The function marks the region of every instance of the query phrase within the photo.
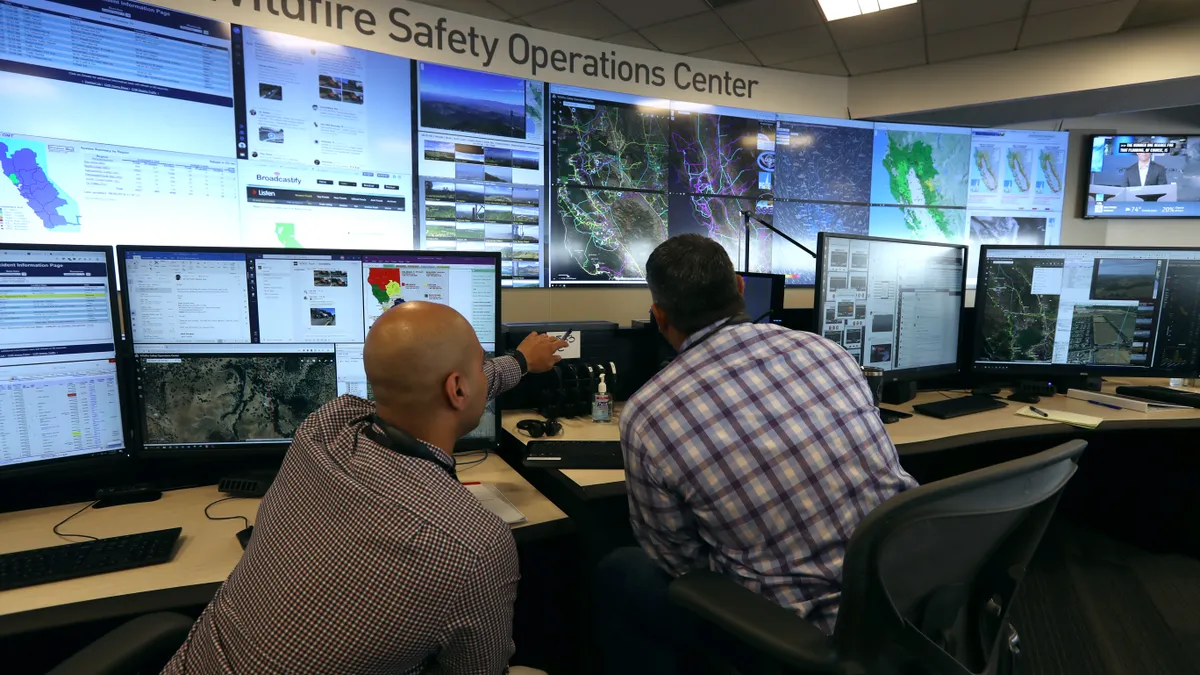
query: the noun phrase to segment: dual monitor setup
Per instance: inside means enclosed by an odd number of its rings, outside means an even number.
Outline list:
[[[818,332],[846,348],[861,365],[882,369],[885,382],[913,384],[918,380],[958,373],[961,350],[968,354],[973,374],[989,379],[1050,381],[1060,389],[1104,375],[1143,377],[1196,377],[1200,365],[1200,249],[1018,246],[983,246],[979,256],[973,330],[962,330],[969,261],[967,247],[822,233],[819,237],[815,310]],[[915,386],[898,395],[897,404],[912,397]]]
[[[285,447],[306,416],[344,392],[371,399],[361,356],[367,331],[384,311],[404,301],[422,300],[450,305],[468,319],[486,351],[495,353],[500,333],[500,255],[492,253],[126,247],[108,248],[30,245],[0,246],[0,471],[51,468],[62,460],[139,451],[146,453],[214,453]],[[456,449],[492,448],[498,441],[497,411],[488,409],[479,425]]]

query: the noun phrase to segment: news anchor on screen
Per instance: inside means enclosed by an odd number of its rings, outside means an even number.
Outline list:
[[[1137,187],[1168,184],[1165,166],[1152,161],[1152,154],[1148,152],[1136,152],[1138,162],[1124,169],[1124,176],[1123,187]]]

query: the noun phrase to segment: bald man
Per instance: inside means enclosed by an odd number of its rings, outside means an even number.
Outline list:
[[[363,363],[375,402],[346,394],[325,405],[300,425],[272,487],[260,505],[255,532],[242,559],[213,598],[164,673],[410,674],[501,675],[513,651],[511,624],[518,579],[517,551],[509,527],[481,506],[456,478],[451,452],[455,442],[478,425],[488,399],[515,382],[505,370],[548,369],[558,359],[553,353],[567,343],[543,335],[526,338],[515,356],[488,361],[469,323],[453,309],[439,304],[408,302],[386,312],[368,332]]]

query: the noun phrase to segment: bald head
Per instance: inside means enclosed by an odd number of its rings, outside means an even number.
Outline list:
[[[389,310],[379,317],[368,333],[364,349],[364,368],[378,407],[407,413],[426,414],[447,407],[447,380],[454,374],[469,374],[481,368],[483,353],[473,329],[463,316],[448,306],[424,302],[407,302]]]

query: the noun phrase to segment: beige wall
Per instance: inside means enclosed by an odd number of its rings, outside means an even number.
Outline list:
[[[591,320],[608,320],[627,326],[632,320],[647,319],[651,302],[648,290],[644,287],[638,288],[612,289],[607,288],[509,289],[502,292],[502,320],[507,323],[525,322]],[[813,303],[813,293],[811,288],[788,289],[785,295],[785,307],[811,307]]]
[[[1034,98],[1069,92],[1100,89],[1200,75],[1200,21],[1192,21],[1131,30],[1111,35],[948,62],[884,72],[850,78],[849,95],[850,115],[855,118],[869,118],[1010,100]]]

